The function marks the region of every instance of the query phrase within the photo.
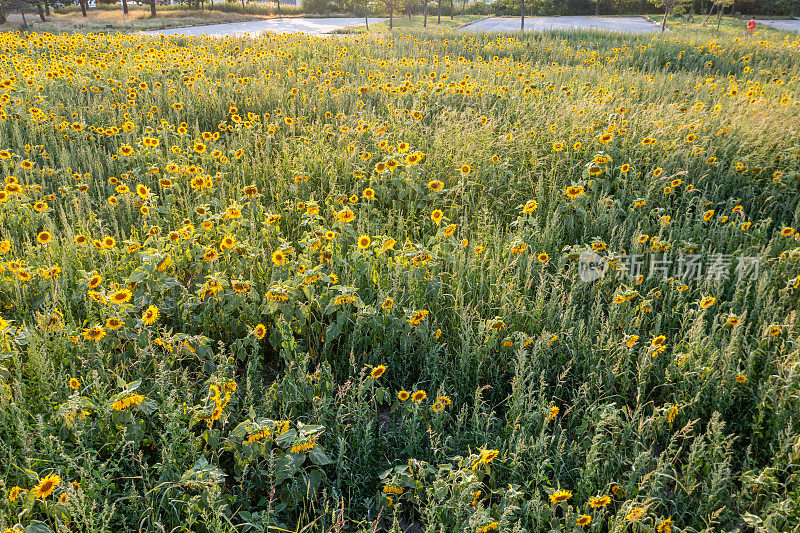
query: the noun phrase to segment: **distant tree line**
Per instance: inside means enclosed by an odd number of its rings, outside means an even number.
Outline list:
[[[527,14],[534,16],[583,15],[606,14],[634,14],[663,13],[662,6],[650,0],[574,0],[524,0]],[[724,11],[730,13],[740,12],[745,15],[776,16],[800,15],[800,0],[737,0]],[[520,15],[521,0],[497,0],[487,6],[492,14],[505,15]],[[687,7],[687,11],[699,15],[705,14],[713,4],[713,0],[692,0]],[[477,4],[471,4],[468,10],[478,8]]]
[[[649,0],[564,0],[524,0],[526,12],[531,15],[580,15],[637,13],[660,13],[664,10]],[[360,0],[302,0],[301,4],[304,12],[311,13],[346,13],[366,7],[377,13],[387,14],[390,8],[404,13],[408,10],[416,14],[422,14],[425,9],[425,0],[408,2],[404,0],[381,0],[377,2]],[[740,12],[746,15],[771,15],[784,16],[793,14],[800,15],[800,0],[735,0],[732,6],[726,10],[726,14]],[[496,0],[492,3],[477,1],[447,0],[441,2],[444,10],[449,15],[451,2],[456,15],[462,11],[470,13],[505,15],[519,15],[522,0]],[[698,15],[706,13],[714,0],[692,0],[690,11]],[[433,11],[438,10],[439,1],[433,0],[428,5]]]
[[[489,3],[479,0],[332,0],[301,0],[301,11],[308,13],[349,13],[355,16],[366,16],[372,14],[393,16],[398,15],[424,14],[427,26],[428,14],[440,21],[442,16],[452,17],[456,14],[471,14],[519,16],[598,15],[663,13],[695,15],[707,18],[712,15],[740,13],[747,16],[800,16],[800,0],[565,0],[499,0]],[[80,5],[83,16],[87,16],[89,0],[0,0],[0,23],[4,22],[7,13],[16,12],[21,14],[25,25],[30,17],[37,17],[44,22],[53,7],[66,5]],[[151,16],[156,16],[156,4],[163,4],[165,0],[139,0],[150,8]],[[181,0],[191,7],[202,7],[206,0]],[[223,0],[219,3],[237,4],[241,1],[242,11],[250,0]],[[130,0],[121,0],[121,9],[127,14]],[[99,3],[113,4],[118,0],[95,0]],[[281,0],[277,0],[279,15]]]
[[[431,0],[427,5],[424,0],[301,0],[301,7],[304,12],[317,14],[358,12],[367,9],[376,14],[403,13],[423,14],[428,6],[429,12],[438,14],[439,6],[449,16],[451,12],[460,13],[507,15],[519,16],[523,4],[527,15],[540,16],[650,13],[655,14],[664,12],[663,3],[655,0],[496,0],[491,3],[480,0],[476,1],[452,0]],[[745,15],[770,16],[800,16],[800,0],[734,0],[732,4],[725,7],[725,13],[732,14],[739,12]],[[686,0],[685,12],[705,16],[715,3],[714,0]]]
[[[34,17],[38,18],[42,21],[46,21],[46,16],[50,16],[51,8],[73,3],[60,0],[0,0],[0,23],[5,23],[7,14],[14,12],[21,13],[24,21],[27,23],[28,17]],[[84,2],[87,0],[80,0]]]

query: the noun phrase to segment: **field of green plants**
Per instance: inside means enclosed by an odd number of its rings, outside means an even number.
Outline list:
[[[54,532],[501,531],[605,532],[797,531],[800,520],[800,245],[800,43],[794,34],[719,38],[681,30],[654,37],[583,32],[488,36],[447,32],[327,38],[296,35],[224,40],[104,35],[0,34],[0,452],[0,531]]]

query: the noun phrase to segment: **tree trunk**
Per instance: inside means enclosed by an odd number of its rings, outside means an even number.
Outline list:
[[[424,4],[424,21],[423,25],[426,29],[427,28],[428,8],[428,0],[423,0]]]
[[[129,13],[129,9],[128,5],[127,0],[122,0],[123,13],[126,14],[128,14]]]
[[[665,30],[666,23],[669,12],[671,8],[670,7],[666,7],[666,3],[665,6],[665,10],[664,17],[662,23],[661,31],[662,35]]]
[[[599,8],[600,0],[595,0],[596,5],[595,16],[598,17],[599,17]]]
[[[85,0],[79,0],[80,5],[82,14],[82,18],[83,16],[84,18],[88,16],[87,13],[86,4]]]
[[[46,16],[50,16],[51,13],[50,12],[49,0],[45,0],[45,10]]]
[[[393,29],[393,7],[390,7],[389,12],[389,16],[390,30]]]
[[[150,0],[150,6],[151,18],[155,18],[156,16],[156,0]]]
[[[719,32],[720,25],[722,16],[724,11],[724,5],[720,5],[720,7],[718,13],[717,32]]]
[[[525,27],[525,0],[521,0],[521,31],[524,31]]]
[[[368,16],[368,5],[366,1],[366,0],[365,1],[364,8],[365,22],[365,26],[367,31],[369,31]]]
[[[37,11],[41,21],[44,22],[46,21],[44,13],[43,7],[40,2],[36,2]]]
[[[411,15],[412,5],[413,4],[409,3],[407,5],[407,15],[410,22],[411,19]]]
[[[450,0],[450,16],[451,20],[454,20],[454,0]]]
[[[28,26],[26,19],[24,8],[24,2],[20,1],[19,5],[20,9],[20,12],[22,16],[23,22],[23,28],[29,27]]]
[[[645,15],[645,0],[640,0],[640,13],[641,15]]]
[[[437,24],[440,24],[441,22],[441,0],[437,0],[437,6],[438,10],[437,19]]]
[[[281,8],[280,1],[281,0],[277,0],[277,10],[279,18],[279,19],[282,18]]]
[[[703,23],[703,26],[706,26],[709,20],[712,13],[714,12],[715,4],[712,3],[710,6],[709,10],[705,19]]]
[[[462,6],[461,15],[464,16],[465,14],[465,8],[466,0],[462,0]]]

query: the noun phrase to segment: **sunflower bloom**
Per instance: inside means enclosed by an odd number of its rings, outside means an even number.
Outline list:
[[[142,320],[144,324],[148,326],[154,324],[158,320],[160,316],[160,312],[157,306],[151,304],[146,310],[142,316]]]
[[[32,490],[32,492],[36,498],[44,499],[51,495],[55,489],[61,482],[61,478],[57,475],[53,474],[41,479],[39,483]]]
[[[572,492],[565,490],[558,490],[549,496],[551,504],[557,504],[569,500],[572,496]]]

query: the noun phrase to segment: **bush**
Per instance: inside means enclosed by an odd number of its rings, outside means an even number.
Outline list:
[[[303,12],[308,13],[320,14],[327,13],[331,12],[331,2],[328,0],[302,0],[301,7]]]
[[[467,14],[474,15],[482,15],[484,16],[493,14],[493,10],[492,6],[481,0],[479,0],[469,5],[467,9]]]

